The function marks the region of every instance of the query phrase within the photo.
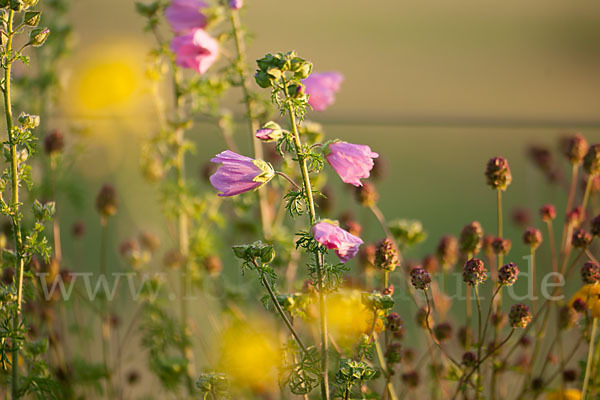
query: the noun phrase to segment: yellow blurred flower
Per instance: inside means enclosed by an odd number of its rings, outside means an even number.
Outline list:
[[[559,390],[554,391],[546,394],[546,400],[581,400],[582,396],[580,391],[576,389],[567,389],[563,391]]]
[[[574,301],[577,299],[580,299],[586,302],[588,310],[590,309],[593,317],[600,317],[600,284],[589,284],[584,286],[575,293],[572,297],[569,302],[569,306],[572,306]]]
[[[327,301],[327,309],[328,327],[333,338],[342,346],[349,346],[355,344],[363,333],[368,334],[371,330],[374,314],[372,309],[367,309],[362,303],[362,292],[358,290],[348,289],[341,289],[341,290],[328,296]],[[375,325],[375,332],[380,332],[385,328],[382,320],[383,314],[379,311]]]
[[[241,322],[237,322],[228,327],[221,336],[221,342],[220,369],[230,377],[233,383],[244,387],[248,387],[257,392],[269,391],[277,388],[277,368],[281,363],[281,354],[276,337],[270,334],[269,330],[259,324],[252,324]]]

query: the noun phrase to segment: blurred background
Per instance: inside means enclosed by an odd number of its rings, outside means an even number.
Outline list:
[[[530,224],[542,227],[536,212],[541,204],[552,201],[561,212],[567,200],[561,184],[553,184],[529,161],[528,148],[539,144],[556,151],[561,133],[580,132],[592,143],[600,140],[600,3],[550,0],[475,2],[468,0],[419,0],[363,2],[308,0],[248,0],[243,19],[253,39],[249,46],[250,59],[256,59],[268,52],[293,50],[314,63],[314,71],[340,71],[345,78],[335,104],[324,113],[310,112],[309,119],[322,123],[328,136],[369,145],[385,159],[387,174],[377,185],[381,198],[379,205],[389,219],[404,218],[421,220],[429,239],[404,256],[417,260],[434,250],[441,234],[458,234],[464,224],[479,219],[486,231],[496,231],[495,192],[486,186],[483,173],[488,158],[501,155],[509,159],[514,181],[504,196],[506,235],[513,240],[512,260],[517,262],[529,252],[520,244],[523,227],[510,222],[515,209],[530,216]],[[172,240],[164,228],[155,190],[141,178],[139,163],[141,143],[158,130],[150,89],[143,73],[153,38],[143,32],[143,20],[135,13],[133,0],[78,0],[73,2],[74,52],[63,64],[65,91],[55,117],[46,126],[68,129],[68,141],[79,149],[73,161],[74,180],[88,182],[78,193],[63,192],[67,200],[60,212],[65,223],[97,220],[93,204],[98,188],[107,181],[116,185],[120,201],[119,215],[111,226],[114,270],[119,268],[118,243],[143,229],[161,233],[164,241]],[[189,170],[201,180],[200,166],[225,147],[216,125],[198,122],[190,135],[199,145]],[[365,241],[381,239],[382,232],[370,214],[349,203],[347,190],[332,173],[335,202],[366,218]],[[99,227],[90,222],[84,252],[96,254]],[[232,282],[244,283],[236,261],[228,260],[224,271]],[[249,149],[248,135],[242,123],[236,138]],[[564,178],[570,175],[566,162],[559,159]],[[231,106],[236,109],[239,98],[231,98]],[[64,240],[69,255],[70,240]]]
[[[249,47],[250,59],[256,59],[268,52],[294,49],[315,64],[315,71],[340,71],[346,77],[335,104],[323,113],[312,112],[309,118],[323,124],[329,137],[340,137],[353,142],[368,143],[385,157],[389,173],[380,185],[381,207],[389,219],[401,217],[420,219],[431,237],[419,250],[424,252],[434,249],[438,235],[458,231],[465,223],[478,218],[489,231],[495,229],[495,193],[486,186],[483,175],[485,163],[491,156],[502,155],[509,159],[515,179],[505,197],[507,208],[528,207],[534,214],[542,201],[550,201],[556,187],[546,185],[537,170],[527,162],[527,145],[541,143],[554,149],[560,133],[579,131],[591,142],[600,140],[600,73],[600,4],[593,2],[569,2],[544,0],[474,3],[470,1],[378,1],[375,6],[362,1],[350,6],[347,2],[306,0],[300,4],[291,1],[263,0],[249,3],[243,18],[253,39]],[[135,13],[133,0],[78,0],[72,4],[76,49],[64,65],[66,89],[63,108],[52,124],[76,126],[82,149],[75,169],[94,182],[115,181],[121,196],[120,229],[138,229],[131,223],[161,223],[153,192],[140,178],[138,163],[140,142],[156,130],[151,96],[144,77],[146,54],[152,45],[152,38],[143,32],[143,20]],[[193,137],[203,142],[196,156],[200,165],[224,147],[215,126],[196,124]],[[84,207],[72,214],[91,212],[92,194]],[[246,132],[238,132],[238,138],[246,138]]]

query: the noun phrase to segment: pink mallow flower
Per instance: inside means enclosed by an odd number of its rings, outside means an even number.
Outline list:
[[[183,32],[199,28],[204,28],[207,23],[207,17],[200,11],[208,5],[202,0],[173,0],[169,6],[165,10],[165,16],[172,30],[176,32]]]
[[[171,43],[171,50],[176,56],[176,62],[178,66],[185,68],[193,69],[200,74],[204,74],[216,60],[218,56],[219,48],[218,42],[202,29],[196,29],[179,36],[174,37]]]
[[[275,173],[272,166],[268,163],[262,160],[249,158],[238,154],[227,149],[214,157],[211,162],[222,164],[213,175],[209,178],[212,185],[220,192],[218,196],[234,196],[260,187],[272,179]]]
[[[369,146],[348,143],[339,140],[328,145],[325,150],[325,157],[334,170],[338,173],[343,182],[351,184],[358,187],[363,185],[360,179],[369,177],[374,164],[373,159],[379,157],[378,153],[372,152]]]
[[[360,238],[351,234],[338,226],[336,222],[328,220],[325,220],[314,225],[312,229],[315,240],[327,248],[334,250],[337,255],[344,264],[358,253],[359,247],[363,242]]]
[[[231,9],[238,10],[242,8],[243,6],[243,0],[229,0],[229,6]]]
[[[339,91],[343,78],[342,74],[335,72],[324,72],[322,73],[313,73],[307,78],[302,81],[305,87],[305,91],[309,96],[308,102],[313,109],[317,111],[323,111],[335,101],[335,93]]]

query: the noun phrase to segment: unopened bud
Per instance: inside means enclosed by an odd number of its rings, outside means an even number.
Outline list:
[[[38,47],[43,45],[47,39],[50,34],[50,30],[47,28],[37,28],[39,29],[35,29],[30,32],[29,40],[29,44],[35,47]]]
[[[506,190],[507,186],[512,182],[512,176],[510,170],[509,165],[507,161],[504,157],[494,157],[488,161],[488,162],[485,174],[486,176],[488,185],[494,189]]]

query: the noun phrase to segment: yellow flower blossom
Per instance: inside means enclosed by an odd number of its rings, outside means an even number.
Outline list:
[[[576,389],[567,389],[563,391],[559,390],[554,391],[546,394],[546,400],[581,400],[582,396],[580,391]]]
[[[575,293],[572,297],[569,303],[571,307],[576,299],[580,299],[586,302],[587,308],[591,310],[593,318],[600,317],[600,284],[589,284],[584,286]]]

